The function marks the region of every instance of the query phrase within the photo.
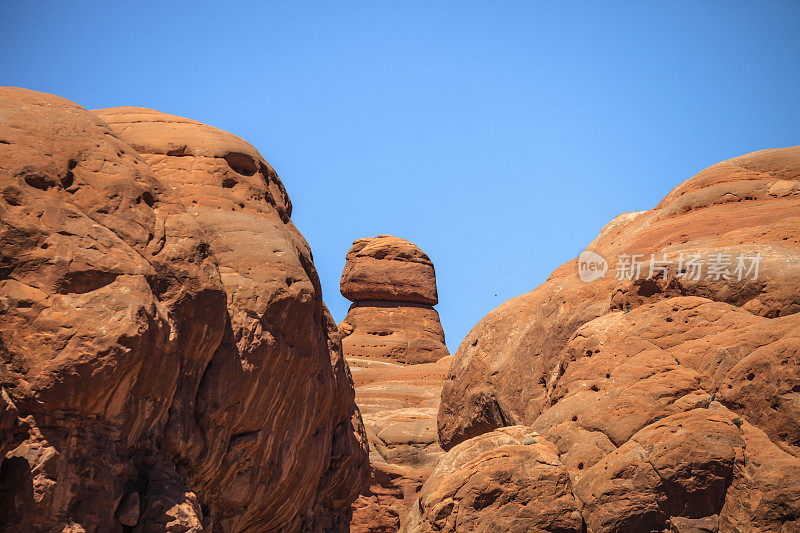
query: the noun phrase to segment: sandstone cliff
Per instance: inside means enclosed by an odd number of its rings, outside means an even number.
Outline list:
[[[622,215],[606,226],[588,249],[608,261],[608,273],[591,281],[581,281],[576,259],[558,268],[542,286],[500,305],[473,328],[454,355],[437,417],[440,442],[449,452],[424,488],[407,527],[408,531],[500,530],[593,531],[799,531],[800,522],[800,236],[800,147],[755,152],[714,165],[675,188],[654,210]],[[500,427],[521,425],[530,442],[518,439],[491,450],[470,444]],[[561,522],[545,510],[579,509],[582,521]],[[636,272],[631,258],[652,259],[668,268]],[[533,480],[545,480],[554,487],[545,496],[522,488]],[[736,273],[738,257],[758,258],[759,269]],[[519,462],[537,461],[539,470],[522,467]],[[451,480],[443,482],[444,471],[456,472]],[[533,497],[540,508],[527,509]],[[524,446],[547,447],[527,452]],[[455,479],[471,481],[460,487]]]
[[[291,204],[281,181],[259,153],[243,139],[195,121],[140,108],[119,108],[90,112],[63,98],[21,89],[0,88],[0,336],[0,452],[0,531],[256,531],[347,530],[351,504],[367,475],[366,440],[336,326],[324,305],[308,245],[291,222]]]
[[[355,533],[397,532],[404,521],[422,486],[444,453],[438,443],[436,428],[436,418],[441,392],[451,357],[447,356],[434,363],[408,365],[348,357],[347,361],[353,371],[357,403],[362,413],[369,441],[370,461],[370,480],[353,506],[354,510],[351,531]]]

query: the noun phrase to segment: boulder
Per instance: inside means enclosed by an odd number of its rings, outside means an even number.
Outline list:
[[[407,533],[427,532],[484,531],[528,532],[535,531],[581,532],[583,527],[579,502],[573,493],[570,478],[564,465],[560,462],[556,446],[542,438],[530,428],[521,425],[498,429],[466,441],[449,450],[426,482],[402,530]]]
[[[379,235],[374,238],[362,238],[355,241],[346,256],[346,263],[340,282],[342,295],[352,301],[371,300],[401,302],[412,302],[430,305],[437,305],[438,297],[433,263],[425,253],[414,244],[404,239],[389,235]]]
[[[374,238],[364,238],[356,240],[347,255],[345,267],[341,280],[341,293],[353,302],[346,317],[339,326],[345,355],[412,364],[434,362],[448,354],[438,313],[432,306],[438,302],[434,269],[429,257],[411,242],[389,235],[380,235]]]

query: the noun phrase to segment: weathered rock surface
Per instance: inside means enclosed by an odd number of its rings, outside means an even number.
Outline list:
[[[371,477],[369,484],[355,503],[351,531],[358,533],[394,532],[398,531],[419,491],[444,453],[437,442],[436,417],[442,387],[450,361],[449,355],[434,363],[408,365],[359,357],[347,357],[353,373],[357,403],[362,414],[369,441]]]
[[[405,364],[414,364],[435,362],[448,354],[444,339],[444,335],[437,311],[431,307],[423,304],[387,302],[383,301],[360,301],[351,305],[346,317],[339,327],[345,354],[377,360],[396,361]]]
[[[354,373],[356,400],[364,418],[370,449],[371,481],[354,505],[353,532],[394,532],[398,530],[418,492],[444,452],[438,444],[436,421],[441,390],[449,360],[439,316],[432,306],[438,301],[433,263],[416,245],[397,237],[381,235],[375,238],[357,240],[347,255],[346,265],[341,280],[341,294],[354,301],[345,320],[338,326],[343,338],[343,350]]]
[[[341,293],[348,299],[352,301],[372,300],[401,302],[412,302],[433,305],[439,303],[433,263],[421,249],[407,240],[389,235],[379,235],[374,238],[362,238],[355,241],[347,254],[345,266],[340,283]]]
[[[522,425],[498,429],[466,441],[451,449],[443,458],[425,484],[403,528],[403,532],[505,531],[512,532],[551,531],[581,533],[583,525],[579,503],[572,491],[570,478],[565,467],[560,461],[556,446],[539,437],[536,432]]]
[[[0,88],[0,355],[0,447],[4,453],[0,473],[0,530],[13,531],[154,531],[246,531],[346,529],[352,502],[366,475],[366,443],[337,329],[325,308],[308,246],[290,221],[291,205],[279,178],[253,147],[237,137],[191,120],[144,109],[122,108],[90,112],[60,97],[20,89]]]
[[[364,357],[376,360],[390,360],[410,364],[434,362],[448,354],[438,313],[432,306],[438,302],[434,268],[428,256],[412,243],[394,236],[380,235],[376,237],[356,240],[347,255],[345,268],[341,280],[341,293],[353,302],[347,316],[339,326],[345,355]]]
[[[756,152],[709,167],[677,188],[653,210],[622,215],[607,225],[589,248],[610,262],[608,276],[589,282],[580,282],[576,260],[561,266],[536,290],[506,302],[483,319],[469,334],[455,355],[443,393],[438,420],[439,439],[444,449],[502,426],[523,423],[557,446],[559,459],[567,470],[588,531],[794,531],[799,529],[800,505],[798,498],[800,441],[798,399],[800,388],[800,187],[800,147]],[[722,254],[731,261],[729,276],[691,278],[678,262],[680,256]],[[667,258],[668,271],[616,280],[614,270],[622,265],[622,254],[640,254],[643,260]],[[758,275],[735,276],[737,255],[761,257]]]

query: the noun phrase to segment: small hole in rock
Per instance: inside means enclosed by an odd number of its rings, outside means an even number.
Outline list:
[[[577,465],[578,470],[582,470],[584,467],[584,462],[583,464],[582,462]]]
[[[46,177],[42,175],[35,174],[33,175],[29,175],[24,178],[25,183],[30,186],[37,189],[42,190],[46,190],[54,185],[53,181]]]
[[[62,188],[67,189],[71,187],[73,185],[74,181],[74,176],[72,172],[73,171],[67,171],[67,173],[62,177],[60,181]]]
[[[749,373],[747,376],[747,380],[749,381],[753,381],[755,377],[755,374],[753,373]]]
[[[257,169],[255,161],[248,155],[240,153],[228,153],[224,158],[232,170],[240,174],[248,176],[254,175]]]
[[[11,206],[20,206],[22,202],[19,197],[19,191],[9,190],[3,191],[3,199]]]

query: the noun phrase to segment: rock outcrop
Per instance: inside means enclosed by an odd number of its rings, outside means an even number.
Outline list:
[[[356,240],[347,254],[345,267],[341,280],[341,294],[353,302],[344,321],[339,326],[345,355],[410,364],[435,362],[448,354],[438,313],[432,308],[438,301],[434,267],[427,255],[415,245],[403,239],[388,235]]]
[[[0,355],[0,450],[0,531],[286,531],[347,529],[351,505],[367,475],[366,440],[336,325],[324,305],[308,245],[290,221],[291,203],[277,175],[252,146],[236,136],[195,121],[140,108],[119,108],[90,112],[63,98],[22,89],[0,88]]]
[[[589,248],[595,270],[579,271],[578,259],[561,266],[538,289],[502,304],[472,329],[454,356],[440,404],[438,428],[442,448],[454,450],[497,428],[523,423],[557,448],[588,531],[800,531],[800,409],[800,179],[800,147],[756,152],[714,165],[677,187],[653,210],[622,215],[606,226]],[[436,497],[420,498],[420,524],[435,523]],[[476,518],[458,518],[459,528],[470,529]],[[434,485],[421,494],[439,494]],[[645,263],[637,273],[636,258]]]
[[[440,462],[426,483],[402,530],[408,533],[470,531],[493,531],[516,532],[540,531],[581,533],[583,525],[579,502],[573,493],[567,470],[560,461],[556,446],[539,437],[536,432],[521,425],[498,429],[466,441],[451,449]]]
[[[432,307],[438,300],[434,268],[430,259],[414,244],[394,236],[382,235],[375,238],[357,239],[348,253],[341,281],[341,293],[354,302],[339,329],[343,337],[344,354],[353,371],[357,402],[364,418],[370,449],[371,480],[354,505],[353,531],[357,533],[397,532],[422,485],[444,453],[438,444],[436,418],[443,381],[450,363],[438,314]]]
[[[353,372],[357,403],[362,414],[369,441],[371,480],[353,506],[354,510],[351,531],[355,533],[397,532],[405,519],[422,486],[444,453],[438,443],[436,421],[441,392],[451,357],[447,356],[434,363],[410,365],[352,357],[346,358]]]

